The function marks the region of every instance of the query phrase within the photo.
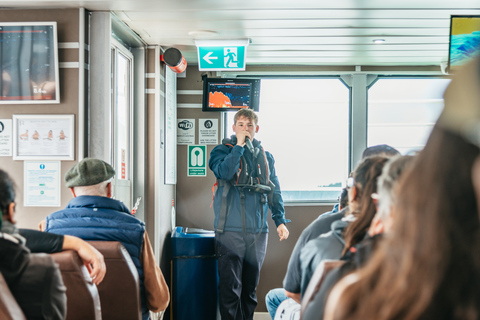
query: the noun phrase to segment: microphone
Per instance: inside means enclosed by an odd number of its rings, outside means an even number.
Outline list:
[[[248,149],[253,155],[254,153],[254,148],[250,139],[247,135],[245,138],[245,142]]]

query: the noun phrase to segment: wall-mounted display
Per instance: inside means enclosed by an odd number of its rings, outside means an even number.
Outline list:
[[[203,77],[203,98],[202,111],[215,111],[219,112],[228,111],[237,111],[243,108],[249,108],[259,112],[260,88],[261,79],[239,79],[211,78]]]
[[[480,54],[480,16],[472,16],[452,15],[450,23],[450,38],[449,49],[448,72],[450,73],[454,73],[456,69],[470,61]]]
[[[56,22],[24,22],[12,23],[0,22],[0,65],[1,69],[0,86],[0,104],[12,104],[60,103],[57,28]]]
[[[13,132],[14,136],[13,147],[13,160],[74,160],[75,131],[74,128],[74,115],[13,115]]]

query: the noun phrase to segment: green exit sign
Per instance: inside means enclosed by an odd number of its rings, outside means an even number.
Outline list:
[[[198,59],[199,71],[244,71],[245,69],[246,46],[198,46]]]

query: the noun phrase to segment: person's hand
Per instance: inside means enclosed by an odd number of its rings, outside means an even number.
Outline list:
[[[250,140],[251,138],[251,136],[249,132],[245,130],[246,131],[241,131],[236,133],[237,141],[237,145],[238,145],[243,147],[245,144],[245,140],[247,136]]]
[[[43,231],[41,232],[45,231],[46,225],[46,220],[42,220],[39,224],[38,227],[39,231]]]
[[[96,285],[100,284],[103,280],[105,276],[106,272],[106,267],[103,255],[99,251],[89,244],[83,241],[83,244],[77,252],[83,261],[88,270],[94,284]]]
[[[289,234],[289,232],[285,225],[286,224],[282,224],[277,227],[277,232],[280,238],[280,241],[285,240],[288,238]]]
[[[480,203],[477,201],[480,201],[480,157],[476,157],[478,158],[474,161],[472,168],[472,181],[476,195],[477,203]]]
[[[63,250],[71,249],[77,251],[78,254],[87,268],[88,271],[92,279],[93,283],[97,285],[101,283],[105,275],[106,271],[106,267],[103,255],[99,251],[89,244],[81,239],[73,236],[64,235],[64,241]]]

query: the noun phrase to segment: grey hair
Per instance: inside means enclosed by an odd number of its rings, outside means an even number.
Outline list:
[[[75,194],[78,196],[84,195],[95,196],[102,196],[106,197],[108,196],[107,191],[107,187],[108,183],[111,183],[111,179],[104,181],[94,185],[86,186],[78,186],[74,187]]]
[[[377,182],[377,192],[379,196],[379,200],[378,211],[379,217],[383,220],[390,214],[391,208],[395,203],[395,188],[401,175],[413,160],[415,156],[405,155],[407,156],[398,155],[391,158],[385,165],[379,178]]]

